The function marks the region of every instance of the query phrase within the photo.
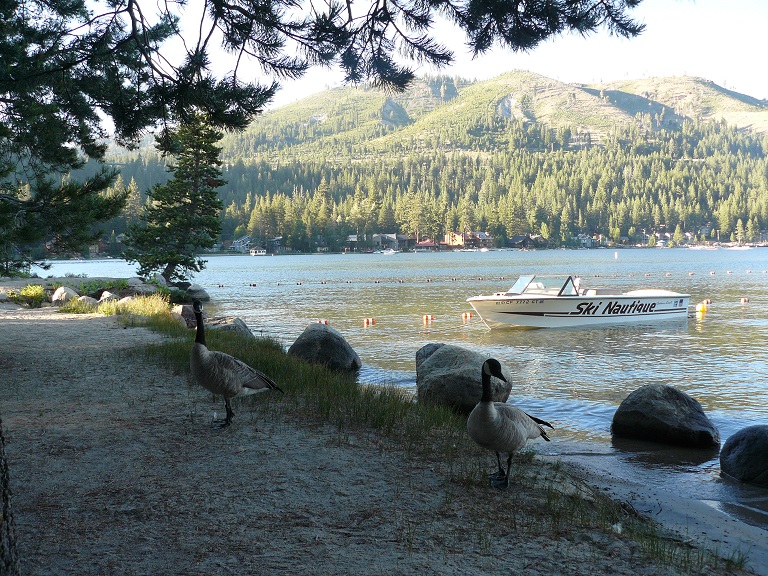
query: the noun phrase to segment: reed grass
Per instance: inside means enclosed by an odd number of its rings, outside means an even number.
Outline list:
[[[736,554],[724,559],[702,547],[693,547],[666,534],[654,523],[627,510],[605,495],[577,485],[559,465],[534,460],[532,451],[519,455],[513,465],[511,484],[517,488],[501,495],[488,487],[487,474],[495,463],[489,453],[475,445],[466,434],[466,420],[444,407],[415,402],[411,394],[395,386],[369,386],[359,384],[353,376],[342,374],[287,356],[280,342],[270,338],[247,338],[237,334],[212,330],[205,333],[209,348],[230,354],[263,371],[275,380],[286,393],[243,397],[243,401],[271,416],[336,426],[340,443],[346,442],[350,432],[368,434],[380,449],[400,450],[407,457],[428,459],[449,478],[445,507],[469,490],[486,492],[472,503],[472,514],[466,521],[483,548],[490,551],[500,526],[518,533],[540,536],[584,529],[613,533],[618,530],[633,541],[645,556],[682,573],[730,573],[743,569],[747,561],[747,555]],[[123,311],[123,323],[148,327],[172,337],[161,342],[144,345],[136,352],[150,357],[179,373],[189,373],[189,355],[195,332],[185,328],[165,310],[146,317],[139,316],[134,308],[129,312]],[[414,542],[406,527],[402,537],[407,548]]]

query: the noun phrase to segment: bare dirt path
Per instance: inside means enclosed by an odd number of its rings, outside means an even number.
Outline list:
[[[143,328],[122,328],[112,317],[62,315],[52,309],[32,310],[0,305],[0,414],[5,432],[22,574],[154,574],[158,575],[265,574],[444,574],[547,574],[675,574],[642,556],[634,543],[620,535],[583,529],[549,534],[531,528],[524,517],[517,527],[494,521],[493,506],[515,506],[515,494],[467,487],[452,480],[440,463],[415,461],[394,450],[381,449],[369,438],[342,437],[335,429],[302,424],[298,415],[272,410],[266,419],[257,405],[235,404],[236,422],[224,432],[209,428],[212,411],[223,407],[201,388],[131,352],[138,345],[162,338]],[[490,502],[482,531],[471,517],[480,498]]]

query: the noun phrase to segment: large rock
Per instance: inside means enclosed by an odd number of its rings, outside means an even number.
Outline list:
[[[732,436],[725,442],[720,454],[721,471],[726,474],[743,482],[768,487],[768,425],[755,425],[743,429]]]
[[[186,293],[191,300],[210,301],[210,297],[206,290],[197,284],[192,284],[187,288]]]
[[[614,415],[611,430],[614,435],[620,437],[695,448],[704,448],[719,447],[719,431],[705,414],[699,402],[680,390],[670,386],[654,384],[643,386],[630,394],[620,405]]]
[[[196,328],[196,319],[192,305],[177,305],[172,308],[171,313],[180,323],[188,328]],[[207,318],[207,314],[203,311],[204,323]]]
[[[99,299],[99,303],[114,301],[118,300],[118,296],[115,294],[107,290],[104,290],[101,294],[100,298]]]
[[[153,284],[138,284],[136,285],[130,285],[128,289],[121,291],[121,293],[125,292],[125,293],[130,295],[147,296],[151,295],[159,291],[158,286]]]
[[[100,303],[96,299],[86,295],[84,295],[77,298],[77,300],[85,304],[96,307]]]
[[[318,323],[309,325],[290,347],[288,351],[289,355],[300,358],[312,363],[322,364],[333,370],[349,372],[357,371],[362,365],[361,361],[358,355],[340,333],[328,325]]]
[[[419,370],[422,363],[426,360],[437,350],[446,345],[442,343],[430,343],[425,345],[416,352],[416,357],[415,359],[417,374]]]
[[[462,414],[469,414],[480,400],[482,393],[481,368],[488,356],[458,346],[428,344],[416,353],[417,393],[419,402],[439,404],[448,406]],[[512,374],[506,366],[502,365],[502,372],[507,379],[506,383],[496,378],[492,378],[492,394],[494,401],[505,402],[509,397],[512,386]]]
[[[255,336],[242,319],[232,316],[219,316],[203,320],[206,330],[218,330],[222,331],[233,332],[249,338],[255,338]]]
[[[80,295],[74,290],[66,286],[61,286],[53,293],[51,301],[55,304],[62,304],[67,302],[73,299],[77,299]]]

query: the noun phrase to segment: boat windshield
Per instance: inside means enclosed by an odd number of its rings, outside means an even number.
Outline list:
[[[530,276],[521,276],[509,290],[507,294],[545,294],[561,296],[574,296],[578,295],[578,287],[575,283],[579,280],[574,281],[573,277],[554,276],[550,277],[529,275]]]

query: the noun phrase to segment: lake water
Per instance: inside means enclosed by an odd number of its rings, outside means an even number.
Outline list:
[[[536,451],[580,459],[584,453],[595,456],[596,465],[611,456],[611,469],[725,507],[752,524],[768,528],[768,493],[721,479],[717,454],[690,455],[649,448],[628,450],[611,442],[610,425],[615,408],[630,392],[647,383],[672,384],[697,399],[720,430],[721,441],[748,425],[768,423],[768,249],[722,250],[661,249],[513,251],[283,256],[208,256],[207,268],[193,279],[210,293],[209,312],[240,316],[254,332],[271,335],[289,346],[308,324],[324,318],[345,336],[364,362],[361,382],[396,384],[415,391],[415,353],[430,341],[457,344],[500,359],[516,374],[510,401],[556,426],[552,444],[536,443]],[[692,294],[690,319],[639,326],[578,330],[488,330],[478,318],[463,321],[462,314],[471,310],[466,298],[508,289],[519,274],[532,273],[579,273],[585,286],[627,289],[658,287]],[[56,262],[44,275],[80,274],[122,277],[135,275],[135,267],[120,260]],[[696,302],[712,299],[706,315],[694,313]],[[426,325],[422,316],[429,314],[435,319]],[[365,325],[365,318],[375,318],[375,325]]]

